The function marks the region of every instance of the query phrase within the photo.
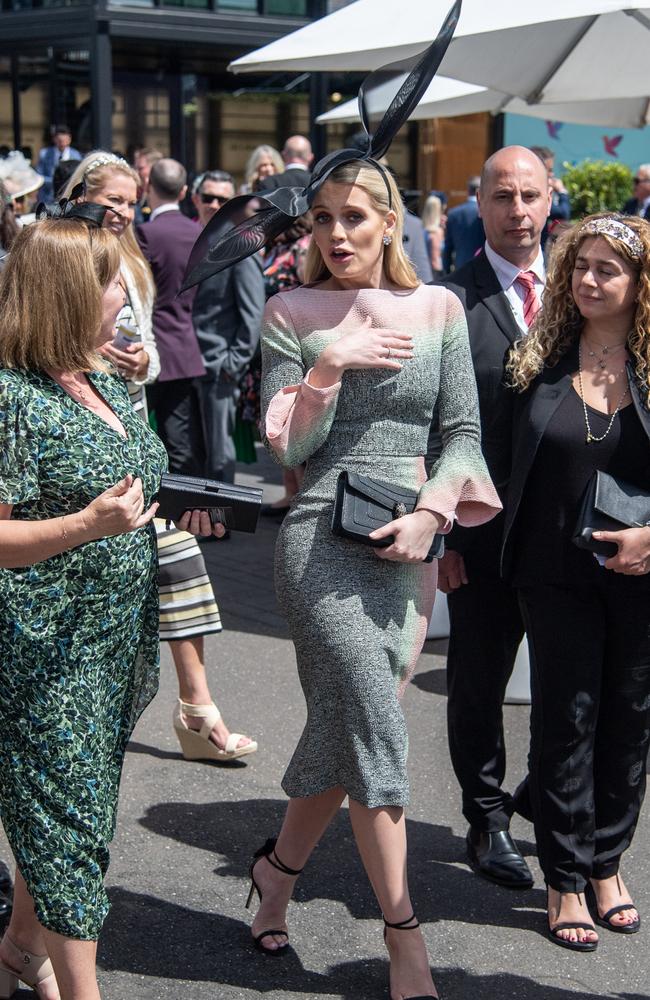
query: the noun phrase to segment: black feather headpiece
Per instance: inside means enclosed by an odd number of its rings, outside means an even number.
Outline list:
[[[106,214],[109,210],[109,206],[84,201],[78,202],[85,192],[85,184],[81,182],[73,188],[69,198],[63,198],[58,202],[47,205],[41,201],[38,205],[35,213],[37,221],[57,219],[74,219],[82,221],[88,225],[101,228]]]
[[[367,150],[343,149],[328,154],[315,165],[309,184],[303,188],[282,187],[272,191],[240,196],[232,199],[217,212],[200,234],[190,255],[181,291],[187,289],[255,253],[290,226],[295,219],[308,211],[317,192],[336,168],[347,162],[359,160],[370,164],[381,172],[390,193],[384,169],[377,161],[385,155],[395,135],[413,112],[436,73],[453,36],[461,11],[462,0],[455,0],[435,41],[420,54],[379,68],[365,79],[359,91],[359,112],[367,140]],[[375,130],[371,131],[372,98],[377,89],[390,83],[395,82],[396,93]]]

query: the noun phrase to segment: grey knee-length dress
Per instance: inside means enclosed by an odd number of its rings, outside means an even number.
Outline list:
[[[281,528],[276,551],[276,589],[289,623],[308,712],[306,725],[282,783],[289,797],[311,796],[341,785],[351,798],[369,807],[403,805],[409,800],[406,767],[408,741],[400,697],[421,651],[435,594],[436,564],[410,564],[381,560],[372,548],[332,535],[330,525],[336,480],[341,470],[357,472],[419,491],[418,505],[466,526],[485,522],[501,508],[481,453],[477,395],[464,312],[458,299],[445,288],[423,285],[407,290],[370,289],[329,291],[309,286],[278,294],[267,302],[262,342],[263,358],[262,401],[265,439],[275,455],[288,468],[307,461],[304,484]],[[373,327],[409,332],[414,337],[414,356],[397,372],[386,369],[347,370],[339,384],[320,390],[307,382],[308,372],[324,348],[342,335],[359,329],[369,316]],[[433,410],[437,406],[443,442],[442,454],[427,479],[424,460]]]

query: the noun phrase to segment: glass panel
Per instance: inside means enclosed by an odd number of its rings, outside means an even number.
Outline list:
[[[217,0],[217,8],[220,10],[233,10],[253,12],[256,13],[258,9],[258,0]]]
[[[307,16],[307,4],[306,0],[266,0],[265,9],[265,13],[269,15],[280,15],[304,17]]]

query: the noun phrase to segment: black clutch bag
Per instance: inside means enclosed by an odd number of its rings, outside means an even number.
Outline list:
[[[155,498],[160,504],[156,516],[171,521],[178,521],[187,510],[205,510],[209,513],[212,524],[222,523],[227,529],[252,533],[256,530],[262,499],[262,489],[242,486],[207,479],[169,473],[162,475],[160,490]]]
[[[593,540],[592,535],[594,531],[616,531],[634,527],[650,526],[650,495],[639,488],[601,471],[596,471],[586,489],[582,500],[576,528],[572,540],[579,547],[600,555],[611,557],[617,554],[618,546],[612,542]]]
[[[394,541],[392,536],[378,540],[369,539],[370,533],[398,518],[414,511],[418,497],[417,493],[362,475],[342,471],[338,478],[331,525],[332,533],[374,547],[387,547]],[[441,558],[444,553],[444,535],[436,534],[425,562],[430,562],[435,558]]]

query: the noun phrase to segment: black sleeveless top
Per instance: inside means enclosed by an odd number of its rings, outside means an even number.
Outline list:
[[[547,425],[527,481],[517,518],[514,552],[514,586],[523,586],[541,583],[569,584],[594,577],[601,568],[592,553],[577,548],[571,541],[584,492],[595,470],[604,471],[650,492],[650,443],[632,404],[619,411],[604,441],[587,444],[583,404],[576,390],[572,388]],[[598,438],[605,433],[611,416],[587,406],[592,434]],[[636,579],[650,581],[650,575]]]

